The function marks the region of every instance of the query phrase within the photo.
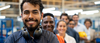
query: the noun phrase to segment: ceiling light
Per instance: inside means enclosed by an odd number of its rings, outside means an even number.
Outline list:
[[[7,5],[7,6],[0,8],[0,11],[5,9],[10,8],[10,5]]]
[[[83,10],[81,9],[77,10],[73,10],[67,11],[64,12],[68,14],[68,15],[72,15],[77,14],[80,12],[83,12]]]
[[[53,7],[51,8],[47,8],[43,9],[43,12],[54,11],[56,9]]]
[[[0,16],[0,19],[5,19],[7,17],[3,16]]]
[[[88,15],[92,14],[97,13],[100,11],[98,10],[94,10],[90,11],[86,11],[80,13],[82,14],[84,14]]]
[[[97,2],[93,2],[96,4],[100,4],[100,1],[95,1]]]

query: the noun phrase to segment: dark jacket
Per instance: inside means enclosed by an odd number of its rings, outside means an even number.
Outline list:
[[[57,38],[56,35],[55,35],[51,32],[44,30],[43,29],[41,37],[39,38],[41,39],[34,39],[30,37],[29,40],[27,40],[23,37],[22,32],[23,31],[19,31],[12,34],[6,39],[5,43],[59,43]]]
[[[66,32],[68,35],[73,37],[76,41],[76,43],[79,43],[80,40],[79,35],[75,30],[69,27],[67,27],[67,31]],[[57,28],[54,32],[57,34],[58,33]]]

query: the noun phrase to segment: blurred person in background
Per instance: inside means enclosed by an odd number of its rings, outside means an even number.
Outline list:
[[[66,32],[68,35],[73,37],[76,41],[76,43],[79,43],[80,40],[79,35],[75,30],[67,26],[67,28]],[[64,13],[62,13],[60,17],[60,20],[64,20],[68,26],[69,20],[70,19],[68,15],[69,14]],[[55,31],[56,35],[58,32],[56,29]]]
[[[73,19],[70,19],[68,25],[69,27],[73,29],[75,25],[75,21],[74,23]]]
[[[50,13],[45,13],[43,16],[42,24],[42,28],[55,34],[53,31],[53,30],[55,26],[55,22],[54,15]],[[65,43],[64,38],[63,37],[56,34],[56,35],[58,39],[59,43]]]
[[[92,26],[92,22],[91,19],[85,19],[84,23],[90,35],[90,41],[87,41],[91,43],[96,43],[95,36],[95,30],[90,28]]]
[[[67,25],[65,21],[61,20],[57,23],[57,25],[58,35],[63,37],[67,43],[76,43],[75,39],[67,34],[66,32],[67,30]]]
[[[81,32],[85,32],[87,36],[86,38],[86,36],[82,37],[80,37],[80,41],[81,39],[80,43],[86,43],[84,42],[90,40],[90,35],[88,31],[85,26],[81,24],[78,22],[79,18],[80,17],[76,14],[75,13],[72,17],[73,21],[74,19],[75,24],[74,31],[75,29],[78,33]],[[79,35],[80,35],[80,34],[79,33]]]

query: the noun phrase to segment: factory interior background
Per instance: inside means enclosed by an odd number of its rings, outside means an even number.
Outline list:
[[[79,23],[83,24],[84,26],[84,22],[86,18],[88,18],[92,20],[92,24],[91,28],[95,30],[96,31],[95,35],[96,37],[99,41],[100,43],[100,0],[41,0],[43,4],[44,7],[43,12],[44,13],[52,13],[53,14],[55,18],[55,22],[58,22],[59,18],[60,20],[60,16],[62,13],[66,13],[70,16],[68,17],[72,17],[72,15],[77,14],[79,15]],[[23,0],[0,0],[0,43],[4,42],[7,37],[11,34],[17,31],[18,31],[22,30],[24,25],[23,22],[21,18],[21,14],[20,5],[22,1]]]

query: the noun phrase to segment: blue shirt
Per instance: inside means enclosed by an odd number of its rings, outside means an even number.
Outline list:
[[[76,41],[76,43],[79,43],[80,41],[79,34],[73,29],[69,27],[67,27],[67,31],[66,32],[68,35],[73,37]],[[57,35],[58,31],[57,30],[54,31]]]
[[[12,34],[6,39],[5,43],[59,43],[58,39],[57,39],[56,35],[55,35],[51,32],[44,30],[43,29],[41,37],[39,38],[41,39],[34,39],[30,37],[29,40],[25,40],[25,39],[22,34],[22,31],[19,31]]]
[[[80,42],[80,38],[78,33],[73,29],[69,27],[68,26],[66,33],[71,36],[76,40],[76,43],[79,43]]]
[[[74,29],[75,31],[80,32],[85,32],[87,35],[87,39],[90,40],[90,35],[88,31],[85,26],[79,23],[78,24],[75,28],[74,26]],[[83,41],[79,42],[82,43],[86,43]]]

